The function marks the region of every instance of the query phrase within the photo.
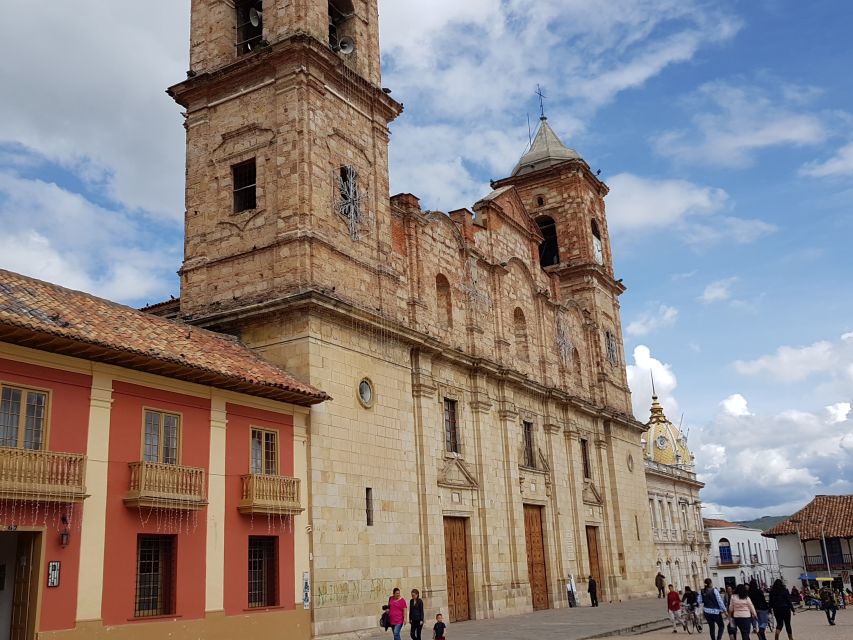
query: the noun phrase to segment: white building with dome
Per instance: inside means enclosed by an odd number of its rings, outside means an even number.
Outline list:
[[[687,446],[687,438],[665,415],[657,396],[653,394],[648,430],[643,441],[646,478],[656,554],[656,570],[663,574],[667,582],[680,590],[687,586],[700,589],[703,579],[709,576],[708,559],[710,543],[703,524],[699,494],[704,485],[696,476],[693,455]]]

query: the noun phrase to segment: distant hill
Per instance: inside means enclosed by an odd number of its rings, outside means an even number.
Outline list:
[[[746,521],[739,521],[736,523],[745,527],[757,529],[764,531],[787,519],[790,516],[764,516],[757,519]]]

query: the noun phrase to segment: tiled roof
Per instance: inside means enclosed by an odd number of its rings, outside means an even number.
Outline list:
[[[783,521],[764,532],[764,536],[773,537],[793,534],[798,535],[804,540],[817,540],[824,536],[828,538],[853,538],[853,495],[818,495],[806,506]]]
[[[743,528],[742,525],[732,522],[720,519],[707,519],[703,518],[703,524],[706,529],[713,528]]]
[[[329,399],[326,394],[266,361],[232,337],[161,318],[84,293],[0,269],[0,341],[122,366],[198,383],[301,405],[310,405]]]

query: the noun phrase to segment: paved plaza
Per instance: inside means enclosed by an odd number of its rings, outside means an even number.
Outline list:
[[[794,640],[850,640],[853,636],[853,609],[837,611],[836,626],[829,626],[823,613],[819,611],[803,611],[794,616],[792,623]],[[687,635],[683,630],[679,630],[678,634],[672,634],[670,626],[666,629],[640,635],[638,640],[670,640],[679,636],[686,637]],[[700,635],[695,633],[691,636],[704,640],[710,638],[707,628],[703,626],[703,631]],[[780,640],[786,640],[788,636],[783,632],[780,636]],[[749,639],[757,640],[757,635],[752,634]],[[773,633],[768,633],[768,639],[773,640]],[[723,640],[728,640],[728,635],[724,633]]]
[[[550,610],[502,618],[457,623],[450,625],[448,637],[454,640],[540,640],[544,638],[553,638],[563,640],[578,640],[599,637],[633,627],[658,628],[666,621],[665,600],[650,598],[612,604],[602,603],[600,607],[594,608],[588,606]]]
[[[603,604],[597,608],[587,607],[551,610],[497,619],[453,623],[448,630],[448,637],[453,640],[540,640],[544,638],[552,638],[556,640],[582,640],[595,638],[599,639],[635,636],[645,640],[662,640],[687,635],[681,628],[677,634],[672,634],[666,614],[664,601],[654,598],[611,604]],[[793,617],[794,640],[850,640],[853,636],[853,611],[840,610],[837,615],[835,627],[829,626],[823,613],[818,611],[802,611]],[[692,636],[703,640],[709,637],[707,627],[703,626],[703,632]],[[780,639],[787,640],[784,632]],[[724,633],[724,640],[728,640],[728,635]],[[773,634],[767,636],[772,640]]]

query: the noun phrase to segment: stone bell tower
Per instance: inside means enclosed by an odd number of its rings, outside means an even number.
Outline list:
[[[627,382],[618,297],[626,290],[620,281],[615,280],[605,210],[604,199],[609,190],[577,152],[563,144],[543,115],[536,135],[529,148],[516,165],[511,176],[495,183],[495,187],[511,185],[517,189],[527,209],[538,225],[544,239],[540,247],[540,264],[545,271],[558,277],[563,299],[577,301],[588,314],[591,343],[599,346],[596,364],[598,391],[604,404],[631,413],[630,395]]]
[[[348,292],[353,299],[382,297],[390,247],[380,239],[390,237],[387,154],[388,126],[403,108],[381,89],[377,0],[192,0],[190,68],[186,80],[167,90],[185,110],[187,138],[185,259],[181,271],[181,316],[195,321],[238,309],[268,304],[282,297],[309,290],[333,291],[340,283],[340,268],[346,264]]]

